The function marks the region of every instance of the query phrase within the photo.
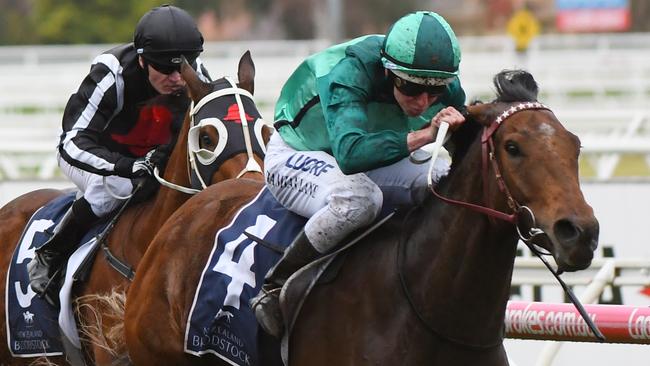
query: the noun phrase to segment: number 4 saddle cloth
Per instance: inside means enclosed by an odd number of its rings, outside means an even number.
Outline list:
[[[261,289],[266,274],[281,257],[285,249],[293,240],[308,220],[285,209],[265,186],[255,198],[238,212],[230,224],[217,232],[211,253],[200,278],[186,327],[184,352],[198,356],[209,353],[216,355],[234,365],[260,365],[257,351],[258,327],[256,318],[248,303]],[[284,311],[291,315],[288,324],[290,330],[304,298],[316,282],[327,281],[333,277],[343,261],[334,261],[346,250],[389,219],[395,214],[395,208],[385,204],[375,224],[354,233],[337,249],[300,270],[288,280],[283,292],[286,302]],[[282,347],[282,357],[286,359],[286,347],[277,343],[278,358]],[[266,347],[276,347],[267,341]]]
[[[218,231],[212,251],[202,273],[190,312],[185,337],[185,352],[195,355],[211,353],[236,365],[257,365],[257,322],[248,301],[257,294],[261,288],[266,273],[281,257],[282,253],[305,224],[306,219],[283,208],[275,199],[267,189],[263,188],[255,199],[241,209],[230,224]]]

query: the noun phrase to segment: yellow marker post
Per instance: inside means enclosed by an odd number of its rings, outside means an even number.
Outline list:
[[[515,41],[516,49],[519,52],[525,52],[528,48],[530,41],[540,33],[540,23],[531,12],[525,9],[515,12],[508,22],[507,27],[507,32],[512,36]]]

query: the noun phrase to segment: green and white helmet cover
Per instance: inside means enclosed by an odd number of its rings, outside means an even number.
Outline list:
[[[390,70],[399,77],[415,83],[427,85],[445,85],[449,83],[457,76],[461,55],[458,41],[451,27],[442,16],[434,12],[426,11],[420,11],[406,15],[396,21],[389,29],[386,35],[382,49],[382,62],[385,68]]]

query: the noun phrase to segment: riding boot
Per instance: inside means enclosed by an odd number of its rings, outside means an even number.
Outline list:
[[[77,246],[85,233],[97,222],[98,218],[93,212],[88,202],[83,197],[78,199],[73,203],[60,222],[55,228],[53,236],[39,248],[35,252],[35,258],[28,263],[27,268],[30,280],[30,286],[39,296],[45,296],[47,301],[53,304],[57,303],[55,294],[48,294],[48,288],[57,281],[60,272],[60,268]]]
[[[287,247],[282,258],[279,261],[268,273],[265,278],[265,281],[259,294],[254,298],[250,302],[259,324],[267,333],[276,337],[279,339],[284,331],[284,324],[279,304],[279,294],[282,287],[291,275],[298,270],[320,256],[307,237],[303,229],[289,247]]]

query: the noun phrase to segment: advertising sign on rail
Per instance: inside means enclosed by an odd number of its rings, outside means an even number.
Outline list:
[[[598,341],[573,305],[564,303],[558,304],[551,303],[510,301],[506,311],[505,327],[507,336],[511,338],[566,341],[594,342]],[[642,307],[618,305],[594,305],[588,304],[584,306],[589,316],[606,338],[606,343],[621,343],[650,344],[650,308],[642,306]]]
[[[625,31],[630,28],[631,22],[629,0],[556,0],[556,26],[559,31],[564,32],[606,32]]]

